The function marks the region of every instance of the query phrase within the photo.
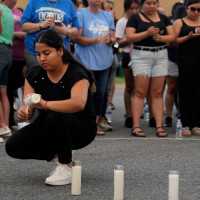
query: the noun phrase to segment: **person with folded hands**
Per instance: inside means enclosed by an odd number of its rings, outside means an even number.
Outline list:
[[[166,43],[174,42],[175,38],[174,30],[170,21],[166,16],[157,12],[158,0],[140,0],[141,8],[141,12],[137,14],[132,15],[129,19],[127,23],[126,33],[127,41],[133,43],[134,47],[132,52],[131,61],[134,78],[135,88],[134,96],[132,102],[133,124],[133,128],[131,132],[131,136],[145,137],[146,135],[144,131],[140,127],[140,116],[141,116],[144,103],[144,99],[149,91],[151,97],[152,111],[155,118],[156,124],[156,135],[159,137],[166,137],[167,135],[162,126],[163,114],[163,104],[162,93],[164,84],[168,71],[168,56],[167,54]]]

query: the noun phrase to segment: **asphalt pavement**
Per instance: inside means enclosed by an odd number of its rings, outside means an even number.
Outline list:
[[[114,186],[113,177],[114,179],[114,165],[119,164],[124,165],[125,178],[124,189],[124,200],[168,200],[168,175],[171,170],[179,171],[179,200],[199,200],[200,198],[200,142],[200,137],[197,136],[185,137],[181,140],[175,139],[175,126],[166,129],[168,136],[167,138],[157,138],[155,132],[155,128],[149,128],[148,123],[141,118],[141,125],[147,134],[147,138],[137,138],[131,136],[131,129],[124,127],[124,119],[123,89],[117,89],[113,101],[116,107],[112,114],[113,121],[112,123],[114,130],[106,133],[106,136],[97,136],[94,142],[85,148],[80,150],[76,151],[76,159],[82,161],[82,192],[80,196],[71,196],[71,185],[56,187],[51,187],[44,184],[45,179],[49,174],[52,169],[52,164],[44,161],[30,160],[21,160],[10,158],[5,151],[5,143],[0,144],[0,200],[93,200],[113,200]],[[172,123],[176,124],[176,118],[174,115]]]

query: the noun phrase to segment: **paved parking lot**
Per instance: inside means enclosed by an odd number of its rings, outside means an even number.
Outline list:
[[[4,144],[0,144],[0,200],[48,200],[59,199],[85,200],[113,200],[113,189],[114,165],[119,164],[124,165],[125,173],[124,200],[168,200],[168,174],[170,170],[177,170],[180,174],[180,200],[200,200],[200,137],[194,136],[180,140],[175,140],[175,127],[166,129],[169,135],[167,138],[157,138],[155,134],[155,128],[148,128],[148,123],[141,119],[142,125],[147,134],[147,138],[137,138],[130,135],[130,129],[124,127],[123,89],[117,89],[114,99],[114,103],[117,109],[113,111],[113,124],[114,130],[108,133],[104,136],[97,136],[95,140],[92,144],[85,148],[76,152],[77,160],[81,160],[82,164],[82,192],[81,196],[71,196],[71,186],[53,187],[45,186],[44,181],[53,167],[51,164],[44,161],[26,160],[19,160],[8,157],[5,152],[5,148]],[[174,116],[174,124],[176,120]]]

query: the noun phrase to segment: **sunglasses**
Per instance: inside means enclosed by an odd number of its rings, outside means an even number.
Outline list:
[[[200,12],[200,8],[197,8],[188,6],[188,7],[192,12],[196,12],[196,10],[199,14]]]

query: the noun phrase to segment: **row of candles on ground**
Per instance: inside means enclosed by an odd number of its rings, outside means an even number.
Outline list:
[[[114,200],[123,200],[124,198],[124,166],[120,165],[116,165],[114,168]],[[71,194],[74,195],[80,195],[81,193],[81,163],[80,161],[76,161],[73,163],[72,172],[72,179]],[[179,198],[179,172],[175,171],[170,171],[169,174],[169,183],[168,200],[178,200]]]

